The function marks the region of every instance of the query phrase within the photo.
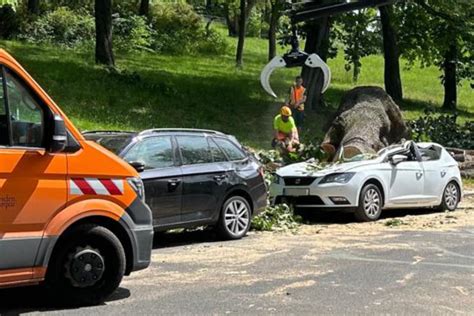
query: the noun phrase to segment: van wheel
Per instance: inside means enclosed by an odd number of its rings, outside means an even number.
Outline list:
[[[440,211],[454,211],[457,207],[459,203],[460,199],[460,192],[459,188],[456,183],[452,181],[452,182],[448,183],[443,192],[442,199],[442,203],[436,208]]]
[[[382,210],[383,201],[382,195],[379,189],[376,185],[372,184],[368,184],[363,187],[359,199],[359,205],[355,212],[355,216],[358,221],[363,222],[376,221],[380,217]]]
[[[63,302],[69,305],[95,305],[101,303],[117,289],[125,272],[126,261],[125,252],[120,241],[111,231],[104,227],[90,224],[80,226],[68,233],[64,240],[60,240],[49,265],[46,277],[46,284],[54,301]]]
[[[251,225],[251,209],[249,204],[246,199],[240,196],[232,196],[224,202],[218,224],[216,228],[219,236],[226,240],[239,239],[246,235]]]

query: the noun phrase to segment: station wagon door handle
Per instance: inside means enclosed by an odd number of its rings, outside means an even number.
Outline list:
[[[179,185],[181,182],[181,180],[177,179],[171,179],[169,180],[168,181],[168,188],[170,192],[175,190]]]
[[[220,175],[212,177],[214,178],[214,180],[219,182],[225,180],[227,177],[227,175]]]

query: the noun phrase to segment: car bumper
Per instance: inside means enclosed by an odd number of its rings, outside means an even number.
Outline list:
[[[262,183],[254,188],[252,189],[250,193],[253,201],[253,214],[254,216],[259,214],[264,211],[268,203],[268,197],[267,188],[264,181]]]
[[[281,184],[272,184],[270,191],[270,201],[271,205],[283,203],[287,203],[300,208],[314,208],[332,210],[354,210],[358,205],[359,187],[350,181],[348,184],[333,183],[321,184],[316,183],[308,186],[288,186]]]
[[[150,264],[151,260],[151,255],[153,244],[154,229],[152,223],[152,213],[146,204],[138,198],[126,209],[126,215],[122,219],[125,224],[129,229],[130,238],[133,254],[133,260],[127,270],[127,274],[129,273],[147,268]]]

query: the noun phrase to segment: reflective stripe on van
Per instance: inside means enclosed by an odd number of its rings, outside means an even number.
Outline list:
[[[122,195],[124,192],[124,185],[123,180],[113,179],[82,178],[75,178],[69,180],[70,192],[71,195]]]

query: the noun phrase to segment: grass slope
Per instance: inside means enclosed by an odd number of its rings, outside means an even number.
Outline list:
[[[259,85],[259,74],[266,62],[267,41],[251,38],[246,41],[244,68],[238,71],[234,66],[235,39],[229,39],[230,45],[229,51],[223,56],[167,56],[148,53],[134,54],[117,53],[117,66],[123,71],[119,74],[112,74],[100,67],[94,66],[93,51],[75,51],[53,47],[39,46],[11,41],[0,41],[0,47],[5,48],[14,55],[81,129],[116,129],[137,130],[154,127],[189,127],[217,129],[235,135],[248,145],[268,149],[271,136],[271,121],[298,69],[277,70],[272,77],[272,85],[281,100],[275,101],[265,94]],[[407,119],[411,119],[420,115],[426,105],[440,106],[443,96],[443,91],[438,79],[439,71],[433,68],[421,69],[415,68],[409,71],[403,70],[402,75],[406,100],[401,106]],[[329,62],[333,73],[333,82],[325,97],[330,107],[318,113],[309,113],[307,123],[310,136],[321,137],[322,127],[335,109],[343,93],[355,86],[351,81],[351,74],[344,71],[344,61],[341,55]],[[383,57],[372,56],[364,59],[360,80],[357,85],[383,85]],[[465,84],[459,91],[461,120],[474,120],[474,92]]]

